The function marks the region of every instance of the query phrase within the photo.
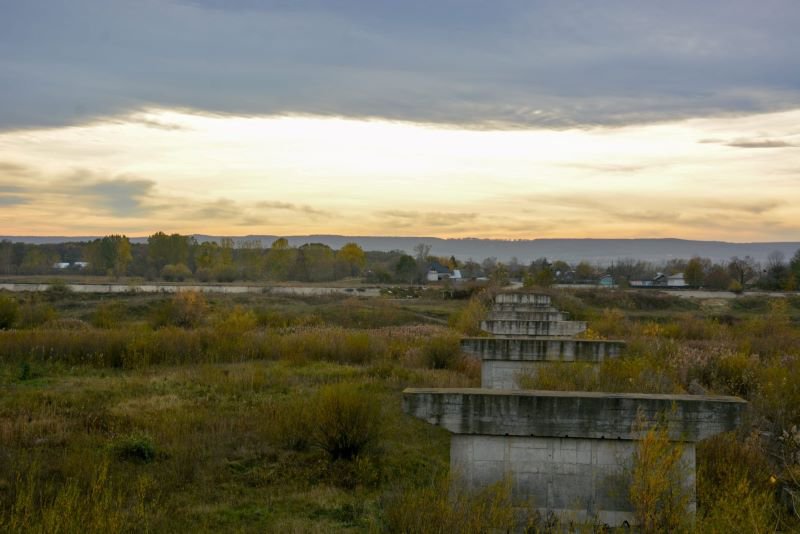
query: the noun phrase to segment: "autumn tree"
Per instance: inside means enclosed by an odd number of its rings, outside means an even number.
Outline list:
[[[346,243],[336,254],[337,260],[343,264],[346,270],[346,275],[351,276],[355,276],[359,274],[366,264],[366,256],[362,248],[355,243]]]
[[[283,238],[278,238],[272,244],[265,257],[265,273],[269,279],[276,280],[287,280],[293,267],[296,262],[297,250],[290,247],[287,239]]]

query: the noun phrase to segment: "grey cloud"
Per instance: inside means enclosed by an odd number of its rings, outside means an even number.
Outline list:
[[[285,202],[275,201],[261,201],[255,203],[255,207],[259,209],[272,210],[283,210],[299,212],[307,214],[311,216],[329,216],[332,214],[327,211],[318,209],[305,205],[299,205]]]
[[[0,161],[0,176],[12,176],[17,178],[24,177],[29,177],[36,176],[38,173],[33,168],[20,164],[8,161]]]
[[[798,145],[779,139],[763,138],[748,139],[744,138],[729,140],[713,138],[702,139],[697,142],[707,144],[719,144],[736,148],[772,148],[795,147]]]
[[[377,213],[379,217],[389,218],[392,225],[406,227],[418,224],[435,227],[455,227],[469,221],[474,221],[477,217],[477,213],[467,212],[428,212],[397,210],[387,210]]]
[[[151,211],[151,207],[147,203],[153,192],[155,181],[122,176],[109,179],[98,178],[95,174],[86,170],[77,170],[70,177],[53,183],[46,187],[43,191],[67,196],[94,209],[106,212],[118,217],[135,217],[145,215]]]
[[[756,215],[760,215],[786,204],[786,202],[778,200],[769,200],[750,202],[726,202],[714,200],[702,202],[701,206],[736,212],[742,212]]]
[[[191,210],[189,218],[202,220],[215,219],[231,219],[241,216],[242,212],[242,208],[230,199],[218,199],[216,201],[202,204],[201,207]]]
[[[767,139],[763,140],[738,140],[727,143],[726,146],[738,148],[770,148],[793,147],[798,146],[781,140]]]
[[[0,206],[10,206],[26,204],[30,202],[30,199],[26,197],[13,195],[0,195]]]
[[[580,127],[636,123],[705,115],[758,112],[800,107],[800,32],[795,31],[800,5],[792,0],[766,0],[758,4],[744,0],[675,1],[668,4],[623,0],[611,3],[506,0],[501,2],[409,0],[403,4],[347,0],[334,4],[318,0],[290,2],[245,0],[151,3],[84,0],[57,2],[30,0],[7,3],[0,18],[0,82],[5,94],[0,109],[0,129],[71,123],[157,106],[249,115],[274,114],[315,114],[445,123],[475,128]]]
[[[97,206],[106,209],[116,216],[139,216],[145,214],[148,210],[143,204],[143,199],[147,197],[155,185],[154,181],[146,180],[138,180],[117,179],[88,185],[82,188],[82,193],[94,199]]]

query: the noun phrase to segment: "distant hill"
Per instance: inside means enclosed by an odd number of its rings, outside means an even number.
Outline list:
[[[550,260],[560,259],[569,262],[584,260],[606,264],[621,259],[638,259],[655,262],[659,262],[675,258],[706,257],[716,261],[724,261],[733,256],[750,256],[763,263],[772,251],[781,251],[788,260],[800,247],[800,242],[773,242],[735,243],[719,241],[700,241],[669,238],[655,239],[555,239],[509,240],[469,238],[451,239],[428,237],[351,236],[328,235],[310,235],[306,236],[286,236],[292,246],[299,246],[308,243],[322,243],[336,249],[349,242],[355,242],[367,251],[382,251],[401,250],[411,253],[415,245],[422,243],[430,245],[432,254],[440,256],[454,256],[461,260],[471,258],[478,261],[488,257],[494,257],[503,262],[515,257],[523,264],[544,256]],[[6,236],[0,238],[37,244],[87,241],[97,238],[93,236],[68,237],[60,236],[33,237],[29,236]],[[262,246],[267,247],[279,236],[265,235],[232,236],[236,242],[247,240],[261,240]],[[196,234],[195,238],[201,242],[219,240],[221,236]],[[138,243],[146,242],[146,236],[130,239]]]

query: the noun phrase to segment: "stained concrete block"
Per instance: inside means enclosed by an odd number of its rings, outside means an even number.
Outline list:
[[[562,517],[583,520],[595,514],[602,522],[612,525],[620,525],[624,520],[633,523],[633,509],[628,497],[629,475],[636,442],[629,440],[605,440],[573,438],[481,436],[459,434],[453,436],[451,448],[451,470],[459,474],[458,483],[475,491],[510,476],[512,484],[512,497],[517,504],[537,509],[544,515],[551,511]],[[685,473],[692,474],[695,469],[695,448],[693,443],[684,443],[682,463]],[[690,510],[694,509],[694,478],[690,475],[686,481],[690,497]],[[496,451],[506,447],[510,454],[505,461],[498,460]],[[581,463],[574,460],[578,450],[584,459],[595,458],[591,463]],[[468,458],[462,457],[461,452],[474,449],[475,455]],[[482,445],[471,448],[465,444],[471,441]],[[481,456],[484,451],[489,457]]]
[[[495,304],[506,305],[516,305],[525,306],[546,307],[551,305],[551,298],[547,295],[528,293],[499,293],[494,300]]]
[[[461,350],[466,354],[485,360],[549,361],[569,361],[600,362],[608,358],[618,357],[625,346],[624,342],[616,340],[600,340],[556,339],[545,337],[513,338],[503,337],[491,337],[479,338],[465,338],[461,340]]]
[[[545,321],[549,322],[556,321],[568,321],[568,314],[556,311],[530,311],[510,310],[506,311],[502,310],[493,310],[488,313],[486,319],[491,320],[516,321]]]
[[[574,336],[586,330],[587,326],[585,322],[577,321],[525,321],[503,320],[485,320],[481,322],[480,329],[492,334],[502,336],[512,337],[527,336],[561,336],[563,337]]]
[[[693,442],[737,427],[747,402],[735,397],[718,396],[666,395],[646,394],[483,389],[479,388],[447,389],[408,389],[404,390],[404,412],[459,434],[478,434],[500,436],[529,436],[635,440],[641,436],[635,424],[640,416],[646,421],[665,420],[671,440]]]

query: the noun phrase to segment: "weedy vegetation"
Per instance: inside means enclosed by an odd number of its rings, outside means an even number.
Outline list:
[[[286,298],[268,295],[82,295],[59,289],[42,294],[0,295],[0,532],[181,532],[185,531],[300,532],[484,532],[520,524],[520,503],[512,502],[509,480],[479,492],[451,491],[448,433],[401,414],[401,392],[404,387],[477,387],[480,365],[459,352],[459,336],[480,334],[475,328],[486,309],[487,295],[456,301],[429,291],[411,298],[386,292],[381,298],[336,297]],[[746,422],[739,430],[698,444],[695,516],[690,524],[678,517],[684,500],[680,453],[657,428],[649,429],[633,461],[629,494],[643,525],[652,530],[787,532],[800,530],[800,304],[798,300],[742,296],[722,306],[657,293],[583,290],[556,293],[557,306],[590,323],[589,337],[627,339],[626,357],[594,367],[547,365],[525,385],[544,389],[741,395],[751,403]],[[526,518],[530,532],[560,531],[551,518]],[[600,531],[597,524],[579,528]]]

